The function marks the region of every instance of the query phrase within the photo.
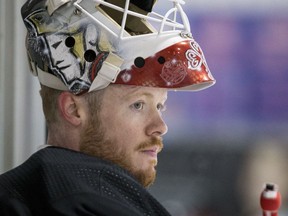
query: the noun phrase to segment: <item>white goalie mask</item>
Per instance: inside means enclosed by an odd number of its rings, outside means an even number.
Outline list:
[[[118,84],[157,87],[170,89],[189,90],[196,91],[212,86],[215,82],[210,72],[202,51],[197,42],[193,39],[188,18],[182,8],[183,0],[166,0],[172,7],[163,15],[153,12],[154,0],[50,0],[28,0],[23,6],[21,11],[24,22],[28,30],[26,44],[28,57],[33,74],[38,76],[40,83],[54,89],[67,90],[76,94],[80,94],[105,88],[111,83]]]

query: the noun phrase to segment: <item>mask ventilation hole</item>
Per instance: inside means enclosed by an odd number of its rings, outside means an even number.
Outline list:
[[[137,57],[134,61],[134,65],[138,68],[140,68],[144,67],[145,63],[145,59],[141,57]]]
[[[95,51],[91,50],[87,50],[84,55],[85,60],[88,62],[92,62],[96,59],[96,55]]]
[[[75,43],[75,39],[74,38],[70,36],[71,37],[66,38],[65,43],[66,46],[70,48],[74,47]]]
[[[164,57],[160,56],[158,59],[159,64],[164,64],[166,60],[165,59]]]

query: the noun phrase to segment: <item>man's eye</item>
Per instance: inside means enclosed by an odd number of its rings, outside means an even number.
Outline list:
[[[160,104],[158,104],[157,107],[158,110],[162,112],[164,112],[166,109],[166,105]]]
[[[137,110],[142,110],[144,105],[144,103],[142,102],[137,102],[133,104],[133,108]]]

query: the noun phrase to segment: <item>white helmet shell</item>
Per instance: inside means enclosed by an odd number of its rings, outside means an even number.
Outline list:
[[[28,0],[21,10],[23,19],[28,31],[26,45],[29,60],[33,74],[38,76],[41,83],[52,88],[71,91],[75,94],[79,94],[104,88],[111,83],[119,84],[158,87],[171,89],[200,90],[213,85],[215,81],[211,74],[201,49],[192,36],[188,19],[182,8],[183,0],[171,0],[172,6],[164,16],[151,11],[154,0],[63,0]]]

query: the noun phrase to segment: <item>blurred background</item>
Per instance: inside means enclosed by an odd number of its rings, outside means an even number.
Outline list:
[[[288,0],[220,0],[216,1],[206,0],[186,0],[184,8],[189,17],[193,36],[201,46],[211,71],[217,81],[216,85],[204,91],[192,93],[170,92],[166,110],[164,117],[169,128],[168,134],[164,137],[165,147],[159,157],[158,177],[154,185],[149,189],[172,214],[176,216],[260,216],[259,197],[265,183],[270,182],[278,184],[283,197],[283,202],[279,216],[288,214],[288,177],[286,173],[288,166],[288,39]],[[0,7],[0,173],[18,165],[37,150],[37,146],[45,143],[45,124],[41,109],[38,81],[29,74],[26,60],[24,39],[25,31],[20,15],[20,9],[24,0],[1,0]],[[158,0],[155,11],[167,11],[167,0]]]

